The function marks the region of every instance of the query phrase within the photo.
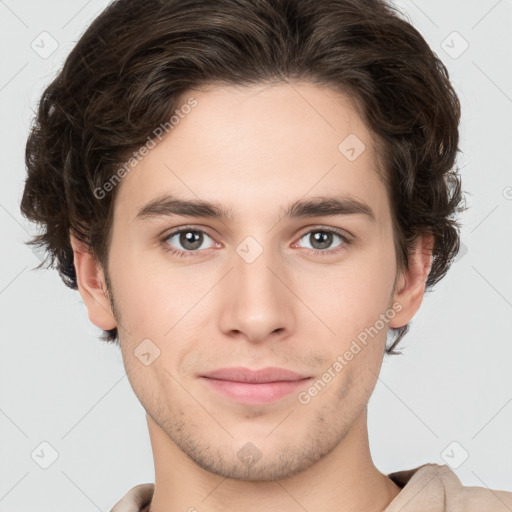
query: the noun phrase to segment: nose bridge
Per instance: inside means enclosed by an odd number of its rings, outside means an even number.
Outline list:
[[[287,281],[282,260],[274,254],[268,241],[265,247],[254,238],[249,236],[236,247],[231,262],[233,266],[232,270],[229,274],[229,280],[225,284],[227,288],[222,313],[222,328],[224,332],[231,331],[243,332],[250,340],[255,341],[263,339],[278,329],[288,331],[291,327],[291,309],[290,292],[285,283]]]
[[[235,278],[236,280],[235,286],[239,287],[242,293],[247,293],[249,299],[252,295],[256,299],[260,293],[269,294],[274,298],[280,293],[275,288],[282,288],[283,284],[276,276],[276,268],[282,268],[282,263],[279,263],[278,258],[272,254],[272,250],[268,247],[263,250],[259,251],[254,247],[250,247],[245,243],[237,248],[238,257],[235,258],[234,267]]]

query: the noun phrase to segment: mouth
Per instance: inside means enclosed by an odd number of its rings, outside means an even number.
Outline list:
[[[273,402],[295,391],[302,387],[313,378],[287,369],[270,367],[254,371],[246,368],[238,367],[217,369],[199,377],[213,390],[239,403],[248,404],[261,404]]]

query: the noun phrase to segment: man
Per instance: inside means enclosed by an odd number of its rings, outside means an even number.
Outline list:
[[[27,180],[21,207],[26,217],[47,227],[34,241],[48,247],[65,283],[80,291],[92,323],[103,330],[103,340],[119,344],[131,386],[145,408],[155,465],[155,483],[136,486],[113,507],[114,512],[310,510],[370,511],[503,511],[512,509],[512,493],[462,486],[450,467],[431,464],[385,476],[372,463],[368,442],[367,408],[385,352],[392,354],[422,302],[425,290],[443,278],[460,246],[455,213],[463,211],[460,178],[453,168],[458,147],[460,106],[445,69],[418,32],[381,0],[223,0],[219,2],[116,0],[92,23],[41,100],[37,121],[27,143]],[[391,347],[386,348],[388,330],[398,334]]]

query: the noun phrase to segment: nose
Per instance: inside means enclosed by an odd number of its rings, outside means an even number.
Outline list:
[[[290,335],[294,327],[294,309],[298,302],[290,288],[290,279],[284,263],[272,255],[270,250],[263,250],[254,261],[245,257],[244,252],[235,253],[230,261],[233,265],[226,278],[222,280],[222,287],[218,290],[222,296],[220,300],[220,328],[223,333],[232,337],[244,338],[253,343],[260,343],[270,338],[274,340],[284,338]]]

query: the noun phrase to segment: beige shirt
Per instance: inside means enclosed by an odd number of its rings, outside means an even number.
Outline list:
[[[402,490],[383,512],[512,512],[512,492],[493,490],[481,487],[471,487],[463,486],[454,472],[447,465],[425,464],[416,468],[392,473],[388,475]],[[112,507],[111,512],[147,512],[154,490],[154,484],[148,483],[135,486],[119,501]]]

